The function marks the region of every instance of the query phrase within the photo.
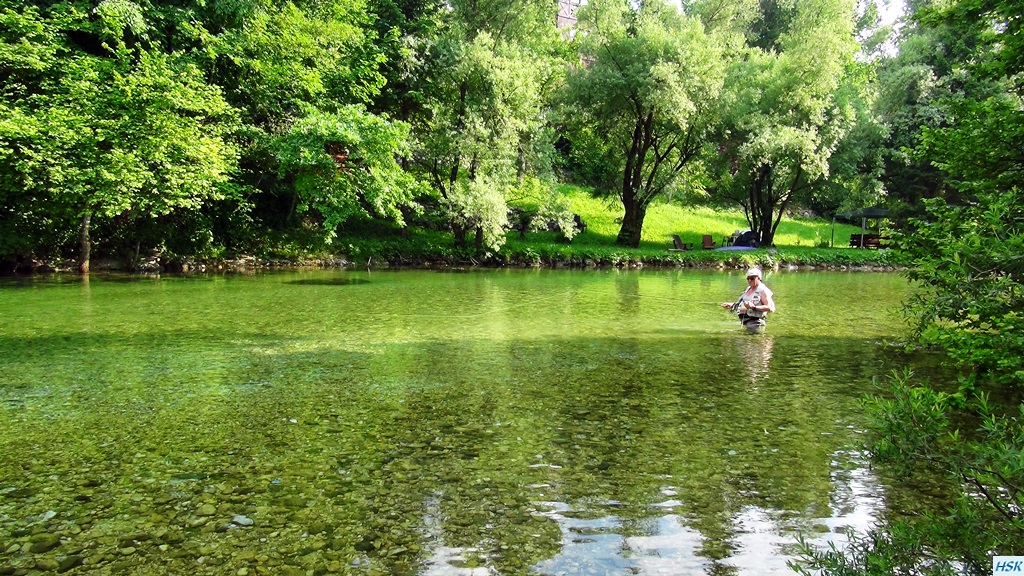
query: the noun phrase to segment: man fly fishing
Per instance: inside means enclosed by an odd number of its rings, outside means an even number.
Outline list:
[[[721,307],[737,313],[741,323],[750,333],[763,333],[766,323],[767,314],[776,310],[772,291],[761,281],[761,271],[757,268],[750,268],[746,274],[748,287],[736,302],[722,302]]]

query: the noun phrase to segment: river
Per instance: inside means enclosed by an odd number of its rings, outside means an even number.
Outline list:
[[[892,488],[874,473],[863,452],[864,418],[857,398],[875,390],[871,381],[911,361],[888,344],[903,332],[896,310],[909,291],[905,279],[889,273],[785,272],[766,275],[778,307],[763,335],[748,335],[718,303],[735,299],[747,284],[741,271],[311,271],[244,275],[43,277],[0,281],[0,574],[63,572],[73,574],[633,575],[785,575],[799,534],[820,545],[843,542],[845,529],[863,531],[885,515]]]

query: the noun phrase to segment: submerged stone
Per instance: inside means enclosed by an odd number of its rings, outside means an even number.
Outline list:
[[[57,572],[66,572],[83,564],[84,560],[82,556],[76,555],[66,556],[58,562]]]
[[[53,534],[45,533],[47,534],[39,534],[32,537],[29,551],[35,553],[41,553],[49,551],[59,546],[61,542],[59,537]]]

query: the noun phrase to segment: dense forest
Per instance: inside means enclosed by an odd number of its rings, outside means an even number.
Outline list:
[[[149,254],[162,257],[265,253],[289,238],[327,243],[354,218],[380,220],[400,234],[409,225],[449,230],[454,244],[470,254],[497,250],[511,226],[537,224],[573,229],[572,215],[553,185],[557,182],[579,183],[621,204],[622,222],[617,244],[636,247],[651,202],[697,203],[742,208],[762,244],[770,245],[782,215],[799,207],[825,216],[883,201],[919,213],[924,200],[952,193],[936,147],[953,144],[931,135],[970,102],[1014,106],[1003,82],[963,70],[981,52],[998,61],[1000,24],[978,27],[952,9],[913,5],[900,35],[880,23],[878,6],[846,0],[705,0],[676,4],[597,0],[579,8],[572,26],[558,26],[559,2],[551,1],[316,0],[281,3],[261,0],[30,2],[0,0],[0,107],[0,255],[10,268],[60,257],[75,257],[85,271],[93,254],[132,263]]]

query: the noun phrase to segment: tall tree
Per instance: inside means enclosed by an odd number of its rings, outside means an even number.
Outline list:
[[[597,193],[619,196],[624,212],[616,244],[638,247],[647,210],[651,203],[689,185],[685,172],[707,143],[706,138],[714,122],[714,106],[722,87],[725,70],[722,44],[706,34],[699,19],[682,14],[673,6],[659,1],[643,2],[636,7],[624,2],[598,0],[581,9],[578,22],[582,62],[570,73],[563,119],[569,129],[574,158],[597,186]]]
[[[443,13],[444,26],[437,38],[424,47],[423,95],[427,113],[425,122],[412,124],[416,143],[412,169],[432,185],[447,214],[458,245],[469,248],[469,236],[473,234],[474,250],[495,250],[503,243],[507,220],[507,200],[518,184],[528,152],[544,146],[536,141],[549,135],[544,129],[547,96],[561,74],[557,59],[558,38],[551,4],[534,0],[499,1],[495,0],[464,2],[452,1]],[[530,173],[543,172],[544,166],[531,166]]]
[[[238,182],[256,192],[250,196],[257,219],[274,228],[287,228],[308,215],[309,224],[321,224],[325,217],[295,189],[294,173],[278,165],[277,160],[293,152],[276,148],[284,143],[295,144],[295,140],[281,138],[306,117],[320,118],[339,112],[349,105],[370,103],[385,83],[379,69],[384,57],[375,44],[371,17],[363,0],[337,0],[278,3],[260,0],[240,3],[211,3],[195,8],[205,15],[204,27],[196,34],[204,50],[202,63],[215,83],[224,87],[226,97],[238,110],[244,128],[235,134],[242,150]],[[331,162],[322,145],[306,152],[321,155],[320,162]],[[373,153],[351,149],[353,157]],[[299,207],[308,207],[309,213],[298,214]],[[322,230],[329,237],[334,230]]]
[[[1024,170],[1024,81],[1019,73],[1024,69],[1024,4],[999,0],[962,0],[946,5],[918,4],[915,18],[923,34],[934,28],[951,43],[932,46],[947,56],[961,89],[930,103],[945,114],[941,124],[924,127],[914,158],[941,173],[936,197],[920,199],[921,212],[897,243],[911,258],[910,276],[917,288],[906,308],[917,342],[943,351],[959,370],[958,389],[951,393],[905,375],[893,380],[889,396],[871,399],[874,428],[873,456],[903,478],[926,474],[945,479],[953,496],[942,511],[886,525],[857,540],[844,553],[806,550],[807,567],[828,574],[990,574],[993,556],[1019,554],[1024,533],[1024,318],[1018,311],[1024,304],[1024,193],[1019,176]],[[957,48],[971,43],[971,51]]]
[[[771,2],[761,4],[772,8],[756,21],[749,51],[730,68],[722,104],[724,126],[719,151],[719,187],[721,192],[744,208],[749,223],[762,245],[771,245],[782,216],[795,198],[828,176],[830,157],[854,123],[856,112],[851,102],[841,100],[844,86],[858,78],[850,72],[855,69],[853,58],[858,47],[854,37],[854,3],[847,0],[813,0],[790,4]]]
[[[82,272],[89,272],[91,251],[90,231],[94,217],[144,219],[180,210],[196,209],[206,199],[221,197],[234,160],[234,151],[223,136],[232,125],[228,106],[217,89],[207,85],[200,70],[174,55],[164,55],[144,42],[148,25],[140,9],[130,2],[102,3],[88,14],[70,6],[61,7],[48,16],[31,8],[22,15],[36,32],[20,43],[27,53],[42,51],[61,58],[47,59],[29,67],[34,73],[18,78],[23,84],[4,94],[14,120],[0,127],[0,140],[6,181],[15,183],[53,213],[77,218],[80,242],[79,265]],[[96,38],[90,54],[76,38]],[[7,23],[14,19],[10,10],[3,12]]]

